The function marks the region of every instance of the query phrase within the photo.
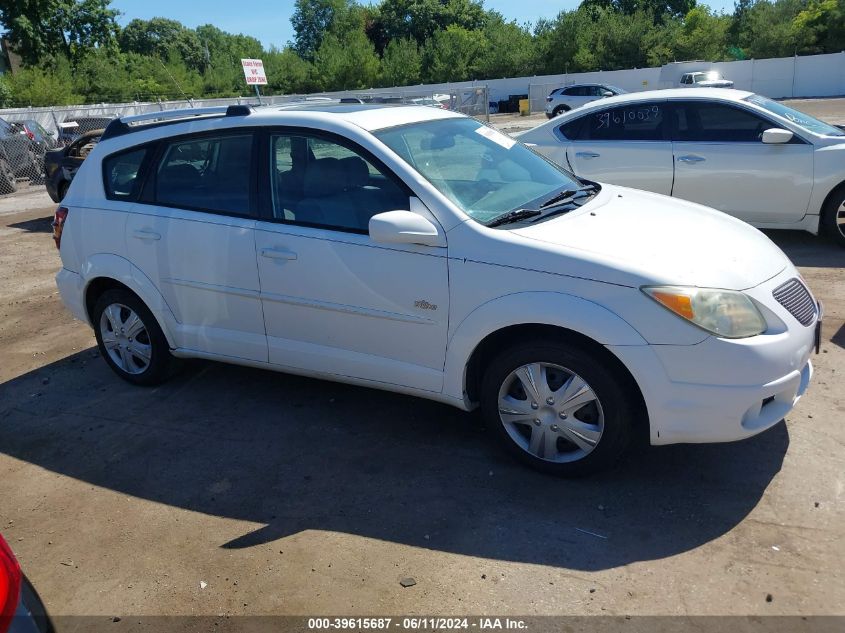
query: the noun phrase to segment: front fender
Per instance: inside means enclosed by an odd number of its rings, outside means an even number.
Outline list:
[[[79,273],[83,280],[84,291],[82,296],[86,296],[91,282],[98,278],[108,278],[116,280],[130,289],[140,298],[153,314],[162,330],[171,348],[176,347],[170,328],[167,324],[176,322],[174,315],[161,294],[148,277],[128,260],[115,254],[97,254],[88,258],[81,267]],[[91,315],[85,309],[89,323],[92,323]]]
[[[494,299],[478,307],[457,325],[450,336],[447,346],[444,374],[444,394],[462,401],[469,407],[465,394],[466,366],[474,350],[488,335],[507,327],[524,324],[552,325],[574,331],[604,345],[624,346],[649,344],[632,326],[612,311],[594,302],[569,294],[545,291],[515,293]]]

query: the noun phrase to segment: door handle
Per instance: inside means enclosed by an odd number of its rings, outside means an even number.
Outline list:
[[[677,158],[678,162],[686,163],[690,163],[690,164],[702,162],[706,160],[704,157],[693,155],[684,155],[686,156],[681,156]]]
[[[280,249],[265,248],[260,251],[261,256],[272,259],[283,260],[297,260],[297,254],[291,251]]]
[[[134,238],[142,240],[150,240],[157,241],[161,239],[161,235],[155,232],[147,230],[135,230],[132,235]]]
[[[590,159],[600,157],[600,154],[592,152],[577,152],[575,157],[586,159]]]

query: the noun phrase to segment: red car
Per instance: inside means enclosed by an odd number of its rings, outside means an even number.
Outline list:
[[[20,565],[6,542],[0,534],[0,633],[54,633],[54,628],[41,600],[37,593],[21,570]]]

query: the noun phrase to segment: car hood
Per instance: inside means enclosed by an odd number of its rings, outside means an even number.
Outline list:
[[[670,197],[611,185],[602,185],[602,190],[595,199],[577,211],[513,230],[514,234],[538,244],[543,243],[551,250],[559,250],[576,258],[593,262],[594,273],[585,268],[581,275],[612,283],[634,286],[644,284],[673,284],[741,290],[753,287],[777,275],[791,264],[783,252],[762,232],[737,219],[707,207]]]

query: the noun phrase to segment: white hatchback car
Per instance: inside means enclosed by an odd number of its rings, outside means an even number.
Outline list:
[[[653,444],[736,441],[773,426],[790,411],[810,383],[821,310],[791,263],[771,241],[749,225],[703,207],[640,191],[580,181],[508,137],[464,115],[422,106],[325,105],[253,108],[242,106],[159,113],[114,121],[77,175],[53,223],[63,265],[56,278],[63,300],[76,317],[92,325],[104,359],[119,376],[138,385],[154,384],[166,377],[173,357],[198,357],[352,383],[429,398],[467,410],[480,406],[489,429],[513,454],[539,469],[565,475],[589,472],[612,463],[634,433],[646,433]]]
[[[520,140],[582,178],[648,190],[710,206],[762,228],[806,230],[815,234],[822,229],[845,247],[845,131],[773,100],[749,92],[714,88],[695,90],[675,89],[635,93],[596,102],[519,135]]]

